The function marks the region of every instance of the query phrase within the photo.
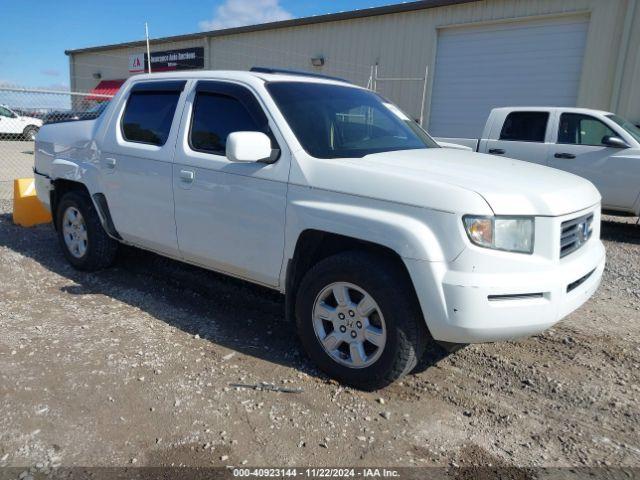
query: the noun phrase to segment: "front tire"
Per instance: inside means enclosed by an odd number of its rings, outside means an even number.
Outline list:
[[[298,331],[301,342],[308,355],[325,373],[343,383],[364,390],[375,390],[386,386],[410,372],[416,365],[430,339],[427,329],[411,284],[405,272],[392,260],[384,256],[361,252],[347,252],[332,256],[321,261],[306,273],[299,287],[296,302],[296,318]]]
[[[118,242],[109,237],[102,226],[97,212],[88,195],[84,192],[72,191],[64,195],[58,205],[56,218],[59,241],[65,257],[74,268],[83,271],[95,271],[109,267],[114,263],[117,254]]]

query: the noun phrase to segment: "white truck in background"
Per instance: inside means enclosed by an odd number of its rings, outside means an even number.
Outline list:
[[[603,211],[617,215],[640,216],[640,129],[628,120],[609,112],[576,108],[518,107],[492,109],[480,139],[446,138],[435,138],[440,145],[451,144],[468,147],[477,152],[497,155],[544,165],[569,172],[590,180],[601,193]]]

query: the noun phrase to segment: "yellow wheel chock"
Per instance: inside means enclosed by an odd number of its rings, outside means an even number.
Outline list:
[[[13,223],[25,227],[29,227],[45,223],[50,223],[52,220],[51,214],[40,201],[36,194],[35,183],[33,178],[14,179]]]

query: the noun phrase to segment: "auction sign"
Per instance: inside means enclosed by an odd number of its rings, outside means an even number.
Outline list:
[[[199,69],[204,68],[204,47],[194,47],[189,48],[155,52],[151,52],[151,71],[156,72]],[[129,60],[129,73],[140,73],[148,71],[148,60],[146,52],[130,55]]]

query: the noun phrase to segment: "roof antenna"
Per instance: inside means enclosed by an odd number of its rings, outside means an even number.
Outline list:
[[[146,43],[147,55],[148,69],[148,73],[151,74],[152,72],[151,66],[150,45],[149,40],[148,25],[146,21],[145,24],[145,33]]]

